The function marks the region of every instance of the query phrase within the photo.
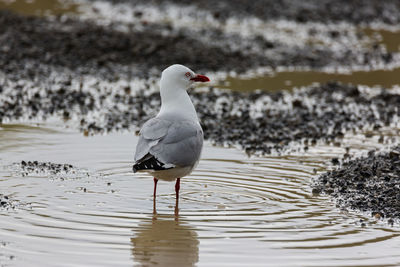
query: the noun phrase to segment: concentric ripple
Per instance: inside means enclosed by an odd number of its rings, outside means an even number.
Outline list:
[[[248,157],[238,150],[205,145],[203,158],[195,172],[182,180],[179,208],[175,206],[174,184],[161,181],[158,185],[157,214],[153,214],[152,188],[153,182],[150,176],[134,176],[131,172],[131,162],[137,138],[131,134],[112,134],[104,136],[87,137],[55,127],[12,125],[3,125],[0,131],[0,184],[1,192],[22,204],[13,209],[0,210],[0,265],[21,266],[154,266],[311,266],[383,266],[400,264],[400,230],[382,222],[371,220],[367,216],[337,209],[327,197],[311,195],[310,183],[315,174],[326,169],[331,158],[343,155],[345,148],[321,144],[311,148],[307,152],[291,156]],[[53,177],[48,173],[40,173],[24,176],[7,167],[22,160],[32,160],[72,164],[80,174],[87,173],[78,177]],[[346,136],[345,141],[352,151],[359,153],[380,145],[375,137],[362,141],[360,136]]]

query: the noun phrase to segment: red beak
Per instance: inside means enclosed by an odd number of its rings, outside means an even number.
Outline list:
[[[198,74],[195,77],[191,78],[192,81],[197,82],[209,82],[210,80],[207,76]]]

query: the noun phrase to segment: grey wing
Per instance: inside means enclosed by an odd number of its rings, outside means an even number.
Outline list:
[[[172,123],[170,121],[162,120],[157,118],[153,118],[145,123],[140,131],[140,135],[135,154],[134,159],[135,161],[139,161],[150,153],[150,149],[155,145],[163,138],[167,135],[169,127]]]
[[[185,121],[172,123],[168,129],[168,133],[156,144],[150,148],[150,153],[156,157],[157,159],[166,164],[172,164],[176,166],[193,166],[199,159],[201,154],[203,142],[203,132],[200,126],[197,122]]]

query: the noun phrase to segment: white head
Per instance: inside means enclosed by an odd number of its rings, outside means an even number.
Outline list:
[[[183,65],[175,64],[165,69],[162,73],[160,85],[161,107],[158,117],[164,114],[174,114],[189,120],[198,120],[195,109],[186,91],[194,82],[206,82],[210,81],[209,78],[203,75],[196,74],[191,70]]]
[[[161,80],[161,90],[174,90],[181,89],[186,90],[195,82],[206,82],[210,81],[209,78],[203,75],[196,74],[188,68],[182,65],[178,64],[174,64],[165,69],[162,73]]]

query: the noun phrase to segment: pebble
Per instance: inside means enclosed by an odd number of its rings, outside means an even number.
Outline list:
[[[15,205],[13,201],[6,195],[0,194],[0,210],[3,209],[15,208],[14,207]]]

